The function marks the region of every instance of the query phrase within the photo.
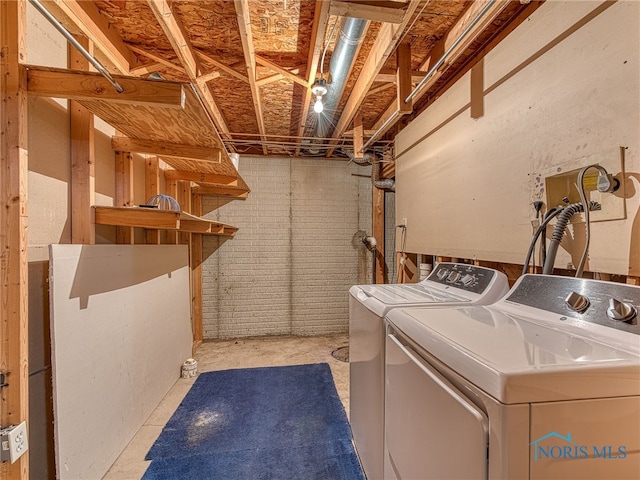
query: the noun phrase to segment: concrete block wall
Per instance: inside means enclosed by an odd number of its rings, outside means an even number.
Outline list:
[[[371,219],[370,209],[371,195],[370,180],[352,174],[369,174],[369,169],[346,163],[319,159],[313,160],[241,157],[240,172],[252,190],[247,200],[230,202],[216,197],[204,197],[204,217],[230,223],[239,227],[236,237],[230,240],[204,237],[203,288],[203,313],[204,335],[207,339],[271,335],[316,335],[346,332],[348,328],[348,288],[360,281],[362,265],[358,262],[361,248],[353,245],[352,238],[360,228],[370,231]]]

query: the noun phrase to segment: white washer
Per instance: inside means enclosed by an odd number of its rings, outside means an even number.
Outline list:
[[[497,301],[508,291],[508,280],[503,273],[487,268],[464,264],[443,262],[439,264],[426,279],[417,284],[377,285],[367,285],[353,286],[350,290],[349,350],[350,364],[350,421],[356,448],[365,473],[369,480],[381,480],[383,475],[384,419],[384,355],[385,341],[384,316],[394,308],[418,305],[434,307],[487,304]]]
[[[523,275],[505,297],[494,305],[445,309],[408,308],[391,310],[387,316],[385,435],[385,480],[471,479],[640,479],[640,327],[636,313],[640,305],[640,288],[623,284],[545,275]]]

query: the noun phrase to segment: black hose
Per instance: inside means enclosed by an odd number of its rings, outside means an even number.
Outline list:
[[[567,225],[574,214],[580,212],[584,211],[584,205],[581,203],[574,203],[563,208],[559,216],[556,224],[552,233],[547,253],[543,268],[543,274],[552,274],[558,248],[564,235]],[[596,209],[599,205],[595,202],[589,202],[589,209],[592,210]]]
[[[535,233],[532,239],[525,261],[523,268],[522,275],[526,274],[536,244],[539,237],[544,233],[542,237],[542,244],[546,254],[546,228],[549,222],[554,218],[561,213],[563,209],[559,207],[554,207],[556,208],[551,209],[545,214],[543,222],[539,227]]]

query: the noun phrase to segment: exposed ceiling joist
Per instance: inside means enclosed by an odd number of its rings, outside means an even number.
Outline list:
[[[434,54],[428,57],[419,69],[427,73],[439,61],[445,53],[449,52],[445,63],[432,74],[415,95],[413,101],[419,100],[430,87],[435,84],[438,80],[463,52],[467,50],[470,44],[475,41],[478,37],[497,16],[502,12],[509,2],[502,0],[496,1],[491,6],[492,0],[476,0],[460,19],[452,27],[446,35],[433,50]],[[398,121],[399,117],[392,118],[397,108],[393,101],[374,124],[374,128],[378,137],[385,133]],[[471,24],[485,7],[489,8],[481,19],[470,28]],[[460,37],[464,32],[464,37],[460,42]]]
[[[312,94],[310,87],[313,83],[316,77],[320,59],[324,46],[327,25],[329,18],[330,0],[317,0],[314,16],[313,27],[311,34],[311,44],[309,50],[307,65],[307,80],[308,84],[302,95],[302,102],[300,120],[300,125],[298,129],[298,137],[304,136]],[[297,148],[295,154],[300,155],[300,148]]]
[[[262,109],[262,103],[260,97],[260,88],[256,83],[256,57],[254,47],[250,16],[250,10],[248,0],[234,0],[243,48],[247,72],[252,94],[252,98],[259,132],[262,135],[261,140],[266,142],[265,134],[266,134],[263,114]],[[266,145],[263,145],[263,152],[266,156],[268,152]]]
[[[372,85],[377,75],[384,65],[388,57],[392,54],[401,38],[405,28],[421,2],[417,0],[409,0],[403,21],[399,24],[385,24],[380,28],[375,42],[353,88],[332,135],[332,138],[339,138],[348,127]],[[333,154],[334,148],[329,148],[326,154],[327,158]]]
[[[373,21],[400,24],[404,17],[404,8],[407,4],[400,2],[386,2],[382,1],[374,2],[348,1],[342,1],[332,0],[330,14],[338,16],[344,16],[369,20]]]
[[[283,75],[294,82],[299,84],[304,87],[308,87],[308,81],[302,78],[288,70],[281,67],[270,61],[266,59],[256,55],[255,57],[256,63],[260,65],[268,68],[278,73]]]
[[[229,129],[223,116],[206,84],[207,83],[198,83],[197,79],[202,73],[198,58],[184,29],[181,23],[172,10],[170,4],[165,0],[148,0],[147,2],[179,59],[196,90],[203,105],[218,128],[219,134],[223,136]]]
[[[196,49],[195,52],[201,59],[206,61],[228,74],[246,83],[250,83],[248,77],[227,65],[226,65],[214,58],[201,51]]]
[[[186,70],[182,65],[178,65],[160,56],[148,51],[133,45],[129,45],[129,49],[134,52],[139,54],[152,60],[163,66],[180,72],[186,74]]]

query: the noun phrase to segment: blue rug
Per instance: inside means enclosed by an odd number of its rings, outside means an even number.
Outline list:
[[[328,364],[305,365],[202,372],[148,453],[146,459],[152,461],[142,480],[178,479],[201,480],[209,479],[228,480],[365,480],[353,446],[351,432],[343,406],[338,396]]]

